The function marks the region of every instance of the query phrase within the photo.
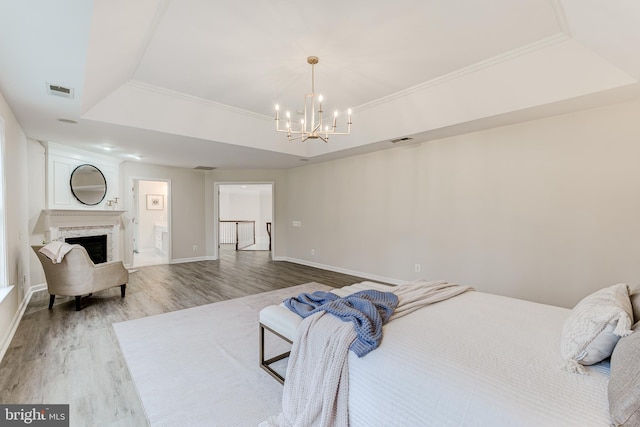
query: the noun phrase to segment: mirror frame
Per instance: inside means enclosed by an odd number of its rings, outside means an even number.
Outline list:
[[[90,164],[81,164],[75,168],[71,174],[69,183],[71,191],[75,198],[81,203],[85,205],[92,206],[98,205],[100,203],[105,199],[107,191],[107,182],[105,177],[101,170],[95,166]],[[85,200],[82,200],[80,196],[75,192],[79,190],[77,189],[74,190],[74,185],[73,180],[74,176],[78,170],[87,167],[92,168],[99,173],[100,178],[101,177],[104,184],[104,189],[102,195],[98,201],[94,203],[90,203]]]

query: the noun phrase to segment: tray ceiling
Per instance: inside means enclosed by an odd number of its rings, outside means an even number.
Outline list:
[[[626,100],[637,96],[640,61],[635,51],[640,42],[640,5],[625,0],[597,1],[496,0],[491,2],[399,0],[395,2],[335,1],[318,3],[277,0],[246,3],[228,0],[139,1],[99,0],[92,2],[37,0],[29,3],[0,0],[3,12],[0,16],[0,58],[3,64],[0,88],[28,137],[76,146],[94,151],[110,145],[114,156],[140,155],[143,162],[185,167],[204,166],[223,168],[274,168],[299,166],[301,157],[312,162],[391,147],[390,139],[408,136],[420,141]],[[316,68],[316,90],[323,94],[328,110],[353,108],[353,134],[332,139],[328,145],[321,142],[292,143],[274,132],[273,109],[275,102],[295,112],[310,88],[309,54],[321,58]],[[47,83],[75,89],[73,100],[46,94]],[[59,119],[74,120],[77,124],[62,123]]]

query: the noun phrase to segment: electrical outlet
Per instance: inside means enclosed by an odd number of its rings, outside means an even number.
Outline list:
[[[414,269],[416,273],[422,272],[421,271],[421,265],[419,264],[415,264],[415,265]]]
[[[197,245],[193,245],[193,250],[194,252],[197,251],[197,247],[198,249]]]
[[[315,255],[315,249],[311,249],[311,255]]]

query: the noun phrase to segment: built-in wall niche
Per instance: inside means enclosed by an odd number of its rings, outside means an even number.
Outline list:
[[[121,204],[119,173],[119,167],[120,161],[106,156],[51,142],[45,143],[47,172],[46,183],[46,203],[47,209],[69,210],[114,210],[123,209],[117,204],[113,204],[116,197]],[[100,203],[94,205],[82,204],[74,195],[71,188],[71,176],[75,169],[84,164],[92,165],[99,169],[106,181],[106,194]]]

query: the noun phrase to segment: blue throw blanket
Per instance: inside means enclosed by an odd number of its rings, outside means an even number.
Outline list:
[[[285,306],[295,313],[305,318],[319,311],[325,311],[339,318],[343,321],[352,321],[357,337],[355,341],[351,344],[350,348],[358,357],[362,357],[379,346],[382,336],[382,325],[386,323],[398,304],[398,298],[394,293],[374,290],[363,290],[342,298],[337,295],[329,292],[317,291],[311,294],[305,292],[297,297],[288,298],[284,302]]]

